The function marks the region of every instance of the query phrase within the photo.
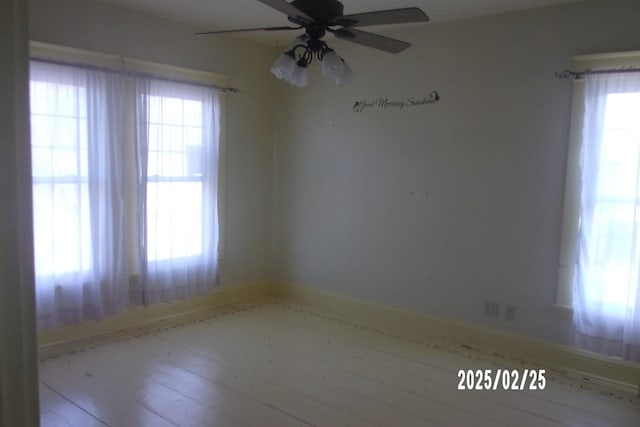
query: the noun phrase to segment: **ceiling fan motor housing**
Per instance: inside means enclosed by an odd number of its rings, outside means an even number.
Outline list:
[[[314,19],[314,23],[320,25],[325,26],[332,25],[336,18],[343,16],[343,5],[340,1],[334,0],[293,0],[290,4]],[[288,17],[290,21],[303,26],[305,23],[298,22],[295,18]]]

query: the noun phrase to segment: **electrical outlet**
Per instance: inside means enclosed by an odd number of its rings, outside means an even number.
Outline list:
[[[510,321],[515,321],[516,315],[516,307],[513,305],[506,305],[505,308],[505,320]]]
[[[500,317],[500,305],[498,302],[490,301],[485,301],[484,312],[485,316],[497,318]]]

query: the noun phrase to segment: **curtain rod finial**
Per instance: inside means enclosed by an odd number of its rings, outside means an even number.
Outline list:
[[[556,71],[555,76],[560,79],[578,79],[582,77],[582,74],[569,70],[566,69],[561,72],[557,72]]]

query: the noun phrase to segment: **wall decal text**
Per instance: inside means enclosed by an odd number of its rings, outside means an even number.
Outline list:
[[[353,111],[358,113],[374,109],[382,110],[395,109],[402,110],[413,107],[434,104],[440,100],[440,95],[436,90],[430,92],[427,96],[417,97],[410,97],[404,100],[392,100],[388,98],[379,98],[374,100],[362,99],[354,102]]]

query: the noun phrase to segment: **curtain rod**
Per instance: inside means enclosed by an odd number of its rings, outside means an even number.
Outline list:
[[[151,78],[171,82],[182,83],[214,89],[224,93],[228,92],[236,94],[242,93],[239,89],[231,87],[226,87],[217,85],[210,83],[205,83],[186,79],[174,78],[149,73],[134,71],[129,71],[121,70],[89,64],[44,58],[30,57],[31,61],[81,68],[91,70],[107,72],[119,74],[131,77],[138,77]]]
[[[588,69],[584,71],[577,71],[565,70],[561,72],[556,72],[555,76],[560,79],[571,79],[575,80],[579,79],[583,79],[585,75],[610,74],[623,73],[640,72],[640,68],[623,68],[619,69],[610,69],[594,70]]]

